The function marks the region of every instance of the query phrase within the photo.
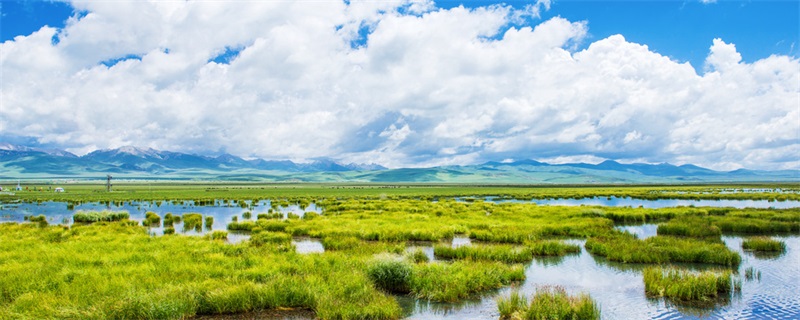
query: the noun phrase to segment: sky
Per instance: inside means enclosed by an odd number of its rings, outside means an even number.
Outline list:
[[[326,158],[348,163],[375,163],[390,167],[419,167],[474,164],[489,161],[532,159],[554,163],[615,161],[652,163],[693,164],[718,170],[751,169],[800,169],[800,1],[633,1],[439,1],[417,0],[363,1],[0,1],[0,6],[0,142],[64,149],[77,154],[129,145],[198,154],[230,153],[242,157],[302,161]]]

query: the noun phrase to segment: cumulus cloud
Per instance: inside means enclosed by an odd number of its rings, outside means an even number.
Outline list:
[[[705,68],[700,71],[616,35],[589,44],[578,51],[588,31],[587,23],[557,17],[543,21],[535,19],[551,3],[545,0],[518,10],[502,5],[474,8],[438,9],[432,1],[331,2],[128,2],[76,1],[71,4],[83,14],[71,18],[63,29],[44,28],[1,44],[0,51],[3,77],[0,131],[6,136],[29,137],[79,153],[128,145],[197,153],[223,150],[240,156],[298,160],[325,157],[357,162],[375,162],[394,167],[469,163],[514,158],[603,160],[607,159],[699,164],[717,169],[754,168],[797,168],[800,139],[800,61],[786,56],[773,56],[750,63],[743,61],[734,44],[712,38]],[[230,54],[224,62],[214,62],[222,54]]]

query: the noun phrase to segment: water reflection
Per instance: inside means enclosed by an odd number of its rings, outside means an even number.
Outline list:
[[[645,294],[641,270],[647,266],[643,264],[622,264],[591,255],[583,248],[580,254],[563,257],[536,258],[526,269],[526,280],[516,287],[522,293],[530,297],[541,286],[561,286],[573,295],[582,292],[590,294],[600,305],[603,318],[608,319],[699,318],[799,318],[800,311],[800,279],[800,236],[781,237],[787,244],[787,252],[782,256],[768,260],[761,259],[742,253],[740,236],[723,236],[722,239],[729,248],[742,254],[743,261],[736,276],[743,278],[745,268],[752,267],[762,273],[762,281],[743,281],[741,294],[716,300],[710,306],[695,306],[675,305],[663,299],[648,299]],[[415,301],[400,301],[411,319],[483,319],[498,318],[495,300],[498,295],[507,295],[513,289],[507,286],[493,295],[486,296],[478,302],[472,300],[448,306],[439,304]],[[680,267],[699,271],[719,268],[718,266],[693,264],[675,264]],[[651,229],[656,225],[643,225],[634,227]],[[640,233],[650,236],[655,234],[642,231]]]
[[[7,203],[0,208],[0,222],[23,222],[25,216],[45,214],[49,223],[71,225],[73,214],[78,211],[101,211],[105,210],[120,211],[127,211],[130,215],[130,219],[139,222],[145,219],[145,213],[149,211],[155,212],[163,219],[168,212],[174,215],[183,215],[189,213],[200,213],[203,217],[199,231],[194,225],[184,227],[183,221],[174,223],[173,227],[177,233],[189,235],[201,235],[213,230],[227,230],[227,225],[235,217],[241,221],[248,220],[243,217],[244,212],[251,212],[251,220],[256,219],[258,213],[273,211],[281,213],[285,219],[290,212],[302,217],[307,212],[321,213],[322,209],[312,203],[304,207],[297,204],[273,205],[271,200],[264,200],[254,203],[247,201],[242,204],[235,201],[216,200],[212,202],[196,205],[194,201],[188,200],[184,201],[129,201],[114,203],[102,203],[98,202],[84,203],[71,206],[63,202],[51,202],[29,203],[25,202]],[[162,235],[164,229],[161,225],[150,229],[150,234]],[[209,229],[203,225],[207,216],[213,217],[213,223]]]
[[[794,208],[800,207],[800,201],[794,200],[777,201],[761,200],[736,200],[732,199],[712,200],[665,199],[647,200],[649,199],[637,199],[629,197],[619,197],[612,196],[608,197],[596,197],[577,199],[544,199],[522,200],[494,197],[485,197],[484,201],[496,203],[503,203],[507,202],[516,203],[534,203],[540,205],[583,206],[637,207],[650,208],[662,208],[683,206],[712,207],[753,208],[775,208],[779,209]],[[464,202],[469,202],[461,198],[456,198],[457,201]]]

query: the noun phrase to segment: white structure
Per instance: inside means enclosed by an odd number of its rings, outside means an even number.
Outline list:
[[[58,187],[53,190],[57,193],[61,193],[66,191],[61,187]]]

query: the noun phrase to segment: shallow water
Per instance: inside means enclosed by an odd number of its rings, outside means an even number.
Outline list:
[[[175,203],[168,201],[128,201],[119,206],[112,204],[108,205],[99,203],[86,203],[75,205],[74,209],[68,209],[66,202],[17,203],[7,203],[0,205],[0,222],[23,222],[25,216],[45,214],[50,224],[63,224],[68,225],[72,223],[72,216],[78,211],[100,211],[104,210],[121,211],[128,211],[131,220],[140,221],[144,220],[146,211],[153,211],[163,218],[168,213],[175,215],[182,215],[188,213],[199,213],[204,216],[211,216],[215,219],[211,228],[184,230],[182,222],[173,224],[177,233],[192,235],[201,235],[213,230],[226,230],[227,224],[231,222],[234,216],[238,217],[239,221],[244,221],[242,214],[248,210],[252,215],[251,220],[255,220],[258,213],[266,213],[271,207],[271,201],[263,200],[248,208],[243,208],[234,203],[226,204],[221,201],[216,201],[214,205],[203,206],[195,205],[193,201],[182,201]],[[312,203],[302,209],[297,203],[285,207],[281,206],[274,210],[282,213],[285,219],[290,212],[303,217],[306,212],[322,213],[322,209]],[[158,235],[163,234],[163,227],[149,229],[151,233]]]
[[[738,236],[723,236],[723,240],[729,248],[740,253],[743,259],[736,276],[743,279],[741,294],[718,302],[713,306],[705,308],[676,306],[661,299],[649,299],[645,296],[642,269],[648,265],[640,264],[621,264],[590,255],[583,247],[581,253],[562,257],[537,258],[526,267],[526,280],[515,287],[529,297],[543,286],[560,286],[570,293],[588,293],[600,305],[602,317],[606,319],[628,319],[759,318],[800,319],[800,235],[778,237],[787,243],[787,250],[784,254],[767,258],[758,257],[741,249],[742,238]],[[399,299],[409,319],[495,319],[499,317],[495,300],[499,295],[507,296],[513,288],[508,287],[475,299],[453,304],[432,303],[406,298]],[[646,237],[655,235],[656,225],[624,226],[627,231]],[[744,270],[749,267],[761,272],[761,280],[744,281]],[[716,266],[694,264],[681,266],[697,270],[718,268]],[[569,240],[573,243],[584,244],[584,240]]]
[[[317,239],[312,238],[308,238],[302,237],[304,238],[295,238],[291,241],[294,246],[295,244],[296,252],[301,254],[320,253],[324,253],[325,251],[324,247],[321,242]]]
[[[535,203],[539,205],[578,206],[584,205],[592,206],[629,207],[658,208],[662,208],[684,206],[707,207],[758,208],[774,208],[778,209],[795,208],[800,207],[800,201],[793,200],[781,201],[755,200],[693,200],[671,199],[658,199],[654,200],[638,199],[627,197],[612,197],[597,197],[577,199],[540,199],[526,200],[504,199],[496,197],[486,197],[484,200],[488,202],[499,203],[507,202],[520,203]]]

